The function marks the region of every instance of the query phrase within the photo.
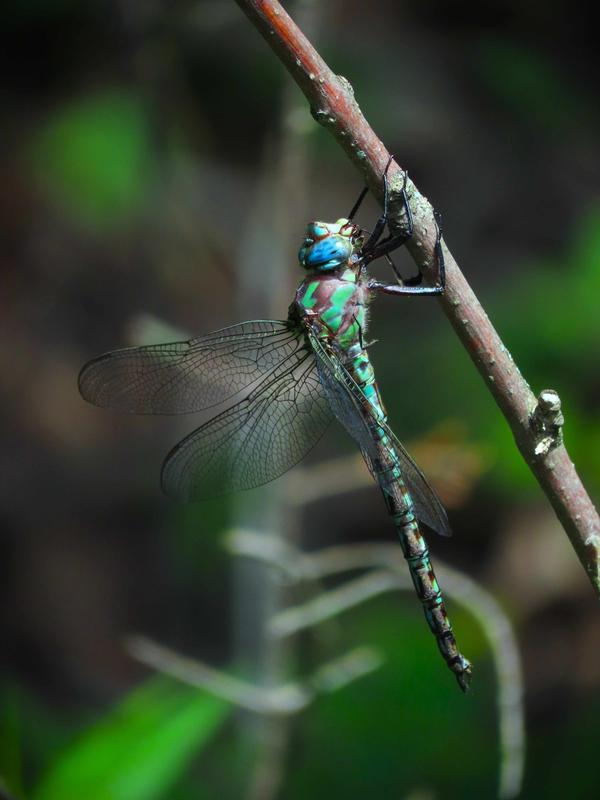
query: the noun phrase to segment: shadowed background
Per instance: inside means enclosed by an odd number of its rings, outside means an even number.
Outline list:
[[[259,797],[493,798],[499,769],[495,672],[484,633],[467,609],[448,601],[460,648],[475,664],[472,694],[462,697],[442,662],[412,593],[387,593],[271,651],[263,630],[268,615],[341,582],[302,586],[230,555],[222,545],[228,529],[265,527],[302,548],[393,539],[394,532],[374,486],[315,498],[299,510],[285,500],[296,488],[294,473],[271,488],[186,508],[164,498],[158,486],[159,465],[168,448],[206,417],[128,418],[87,406],[77,394],[77,374],[84,361],[110,348],[210,331],[247,318],[284,318],[300,273],[295,256],[307,219],[336,219],[348,212],[361,187],[360,178],[330,136],[315,124],[299,91],[234,3],[30,0],[3,9],[0,193],[2,447],[0,453],[0,621],[2,632],[0,775],[10,795],[34,800]],[[447,242],[534,391],[554,387],[564,401],[566,446],[593,498],[600,488],[598,398],[600,225],[596,39],[586,3],[449,3],[388,1],[366,7],[360,2],[287,3],[331,67],[350,80],[366,118],[442,216]],[[381,298],[372,308],[371,354],[394,429],[416,455],[449,508],[454,539],[429,538],[432,553],[492,592],[512,623],[523,658],[527,746],[524,798],[593,797],[600,789],[594,762],[600,706],[600,632],[597,603],[562,529],[513,445],[510,431],[434,300]],[[265,685],[306,678],[324,662],[360,644],[375,647],[384,664],[275,727],[187,687],[153,681],[122,642],[132,632],[143,633],[176,650]],[[309,465],[355,451],[341,431],[331,430],[309,457]],[[360,210],[360,224],[372,226],[379,210],[371,199]],[[400,254],[396,263],[408,275],[411,260]]]

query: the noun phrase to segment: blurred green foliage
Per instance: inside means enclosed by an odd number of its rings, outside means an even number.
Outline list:
[[[289,798],[340,796],[352,800],[367,797],[408,797],[411,792],[419,790],[426,796],[443,798],[494,797],[498,766],[496,722],[494,718],[494,678],[486,657],[487,647],[475,623],[451,603],[449,610],[455,629],[460,630],[461,647],[477,664],[473,689],[464,697],[451,673],[443,667],[434,641],[424,626],[421,612],[411,598],[394,595],[371,602],[341,619],[345,642],[361,641],[376,647],[384,656],[385,662],[381,669],[338,692],[322,697],[304,716],[300,730],[302,756],[293,760],[289,784],[283,796]]]
[[[598,442],[600,435],[600,418],[588,399],[593,393],[590,382],[600,358],[600,341],[597,299],[600,294],[600,214],[593,210],[572,235],[571,245],[563,255],[531,264],[523,264],[514,277],[490,301],[489,314],[535,394],[545,388],[555,388],[561,397],[566,417],[565,437],[571,456],[579,466],[591,492],[600,491],[600,451],[590,446],[590,439]],[[533,487],[534,483],[501,417],[494,408],[494,419],[483,420],[470,404],[470,420],[474,411],[478,432],[492,442],[498,455],[493,477],[500,478],[507,488]]]
[[[152,156],[151,131],[140,96],[135,91],[113,90],[82,97],[54,110],[36,135],[31,145],[31,161],[35,176],[43,187],[61,201],[74,219],[102,229],[110,226],[127,224],[131,217],[143,204],[154,173],[155,162]]]
[[[0,684],[0,794],[3,788],[12,792],[15,796],[24,797],[22,756],[23,738],[19,709],[18,692],[9,680]]]
[[[82,733],[79,738],[55,757],[50,768],[32,794],[33,800],[150,800],[167,796],[170,788],[190,761],[195,758],[229,713],[229,705],[201,692],[166,679],[154,679],[135,690],[102,720]]]
[[[598,797],[597,745],[598,741],[596,733],[600,716],[600,699],[597,695],[591,703],[577,702],[577,712],[566,720],[548,722],[537,735],[531,736],[528,747],[529,755],[529,768],[523,788],[522,797],[528,800],[548,800],[548,798],[581,798],[585,800]],[[574,764],[581,768],[574,769]],[[550,759],[547,753],[552,753]]]
[[[600,420],[596,407],[589,399],[594,396],[593,381],[600,358],[600,329],[598,325],[598,298],[600,294],[600,211],[592,209],[571,236],[571,243],[563,254],[531,263],[523,263],[483,301],[491,320],[535,394],[546,388],[556,389],[561,397],[566,418],[564,436],[570,453],[592,493],[600,492],[600,447],[591,445],[600,443]],[[436,331],[402,352],[402,370],[394,369],[390,361],[397,353],[378,348],[375,358],[385,368],[384,391],[393,419],[407,419],[424,429],[440,416],[467,420],[471,434],[484,446],[494,463],[485,480],[503,493],[535,493],[540,490],[515,445],[509,428],[466,353],[445,325],[440,325]],[[419,391],[406,392],[405,374],[418,376]],[[398,335],[389,324],[382,336],[384,340]]]
[[[525,121],[533,123],[548,135],[554,136],[559,135],[575,122],[584,109],[584,101],[572,84],[567,82],[561,72],[541,48],[532,47],[531,43],[496,37],[483,37],[477,49],[477,68],[488,89],[502,99],[508,108]]]

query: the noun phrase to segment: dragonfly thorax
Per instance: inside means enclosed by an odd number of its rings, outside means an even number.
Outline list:
[[[301,266],[308,270],[315,270],[321,272],[331,271],[347,265],[352,256],[357,255],[362,244],[362,235],[358,226],[347,218],[342,218],[333,223],[317,221],[308,224],[304,240],[298,254],[299,262]]]

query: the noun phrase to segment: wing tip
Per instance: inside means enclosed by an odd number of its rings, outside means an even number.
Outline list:
[[[78,390],[80,394],[85,401],[95,405],[100,405],[97,398],[93,396],[90,378],[92,369],[101,359],[106,357],[103,355],[94,358],[86,362],[81,368],[78,374],[77,381]]]

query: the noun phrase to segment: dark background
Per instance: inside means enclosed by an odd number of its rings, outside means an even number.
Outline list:
[[[13,796],[27,798],[108,798],[319,797],[494,798],[499,762],[494,663],[485,632],[466,605],[448,601],[460,646],[476,665],[472,693],[463,698],[440,659],[414,596],[407,591],[375,598],[277,649],[263,636],[265,621],[277,607],[306,600],[324,587],[299,585],[230,555],[222,544],[230,527],[266,528],[308,550],[346,542],[393,540],[393,531],[375,487],[333,494],[294,511],[284,500],[295,474],[268,489],[195,506],[181,507],[161,495],[157,480],[160,461],[170,446],[194,427],[196,419],[121,417],[86,405],[77,393],[77,371],[86,360],[110,348],[210,331],[247,318],[283,318],[300,274],[294,258],[307,219],[335,219],[347,213],[361,187],[360,177],[330,136],[314,123],[299,91],[234,2],[87,2],[32,0],[3,8],[0,186],[1,280],[0,616],[2,651],[0,775]],[[564,400],[566,446],[592,496],[600,489],[599,353],[600,227],[596,32],[588,3],[383,1],[288,4],[333,70],[349,78],[365,116],[442,215],[446,240],[534,392],[554,387]],[[387,298],[372,307],[372,356],[394,428],[417,456],[449,508],[454,539],[429,538],[434,560],[447,562],[491,593],[506,612],[518,641],[524,670],[527,755],[523,798],[590,798],[600,793],[596,756],[600,705],[600,631],[594,594],[552,511],[515,449],[510,431],[434,300]],[[262,684],[304,680],[322,664],[363,643],[378,649],[384,665],[281,723],[261,722],[173,683],[155,683],[124,647],[124,636],[140,632],[179,651]],[[309,465],[354,451],[338,431],[329,433],[310,456]],[[378,214],[372,199],[360,212],[367,228]]]

